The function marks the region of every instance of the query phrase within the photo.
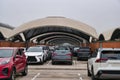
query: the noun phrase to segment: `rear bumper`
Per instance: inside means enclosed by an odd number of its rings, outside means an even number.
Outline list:
[[[72,62],[72,59],[68,60],[64,60],[56,59],[52,59],[53,62]]]
[[[102,70],[98,71],[98,72],[96,76],[97,78],[104,79],[120,79],[120,70]]]
[[[88,56],[77,56],[78,59],[88,59]]]

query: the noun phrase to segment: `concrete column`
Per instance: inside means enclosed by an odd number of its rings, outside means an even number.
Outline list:
[[[83,40],[83,43],[85,47],[86,45],[86,40]]]
[[[26,41],[25,37],[23,33],[20,33],[20,35],[23,41],[25,42]]]
[[[92,41],[92,37],[90,36],[89,42],[91,43]]]

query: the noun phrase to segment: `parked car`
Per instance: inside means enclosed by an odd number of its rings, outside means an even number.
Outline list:
[[[15,80],[15,78],[16,74],[21,73],[22,73],[23,76],[27,75],[28,72],[27,61],[26,57],[23,51],[25,50],[23,48],[19,48],[7,47],[0,47],[0,79],[4,79],[2,80],[6,79],[11,80]]]
[[[81,48],[77,49],[77,60],[83,59],[87,60],[89,55],[91,52],[89,47],[79,47]]]
[[[88,76],[91,76],[92,80],[103,79],[120,79],[120,48],[101,48],[95,51],[97,52],[93,53],[95,54],[91,56],[92,57],[88,59],[87,68],[88,72]]]
[[[72,52],[73,54],[73,56],[77,57],[78,51],[80,47],[74,47]]]
[[[25,53],[25,54],[27,58],[28,63],[39,63],[43,64],[47,59],[48,58],[48,54],[45,46],[31,46],[33,47],[29,47]]]
[[[70,47],[63,46],[59,46],[59,48],[58,46],[52,54],[52,64],[55,64],[57,62],[68,62],[71,66],[72,64],[72,54],[69,48]]]

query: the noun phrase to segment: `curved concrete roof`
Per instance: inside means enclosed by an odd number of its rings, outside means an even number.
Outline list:
[[[0,31],[6,39],[9,35],[9,31],[10,33],[14,28],[6,24],[2,23],[0,23]]]
[[[107,40],[111,40],[112,37],[114,32],[118,29],[120,29],[120,27],[116,28],[115,28],[102,33],[101,35],[103,35],[106,41]]]
[[[17,34],[25,31],[30,29],[46,26],[59,26],[64,27],[65,26],[66,27],[75,29],[80,31],[86,34],[95,38],[98,38],[97,34],[95,29],[90,26],[87,25],[78,21],[77,21],[70,19],[62,17],[48,17],[46,18],[40,19],[29,22],[22,25],[14,29],[11,33],[12,34],[9,34],[8,38],[13,37],[11,36],[17,35]]]

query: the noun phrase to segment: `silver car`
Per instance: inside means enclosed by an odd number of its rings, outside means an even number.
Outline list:
[[[57,62],[68,62],[71,66],[72,64],[72,54],[69,48],[70,47],[63,46],[59,46],[59,48],[58,46],[52,54],[52,64],[55,64]]]

